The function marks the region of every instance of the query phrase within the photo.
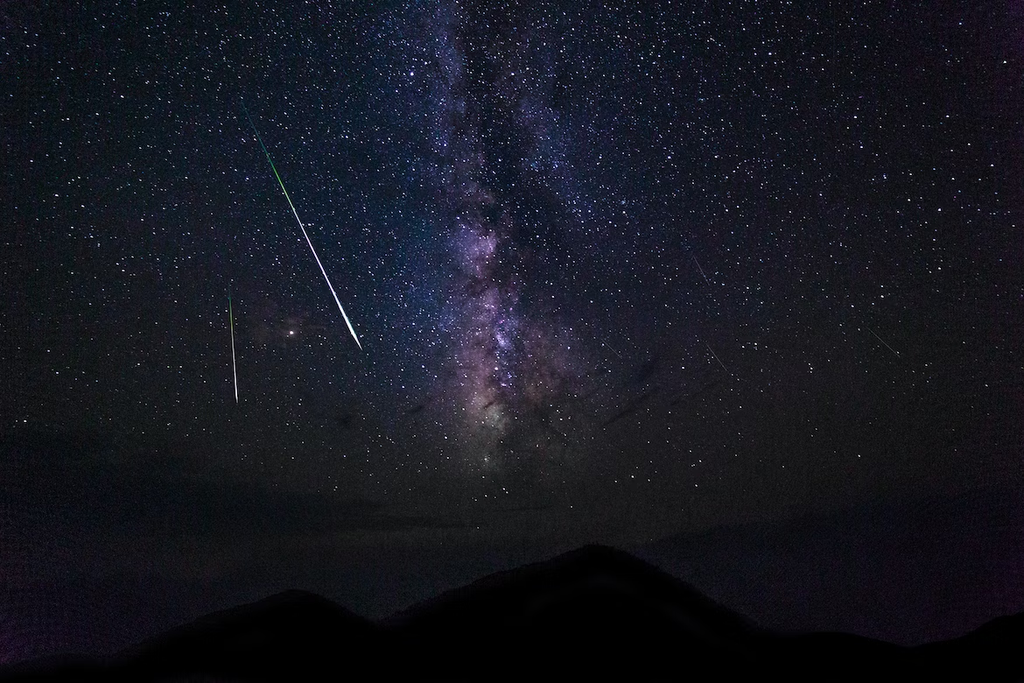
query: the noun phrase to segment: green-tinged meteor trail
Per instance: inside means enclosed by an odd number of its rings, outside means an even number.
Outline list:
[[[233,313],[230,293],[228,297],[229,309],[229,323],[231,335],[232,366],[233,372],[234,390],[236,405],[238,402],[238,396],[237,373],[236,360],[235,345],[233,327]]]
[[[243,103],[243,109],[250,124],[278,182],[303,234],[324,277],[351,334],[361,351],[361,344],[333,286],[304,226],[300,219],[273,161],[247,109]]]

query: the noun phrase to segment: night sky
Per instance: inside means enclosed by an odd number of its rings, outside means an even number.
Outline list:
[[[483,572],[596,540],[625,547],[742,523],[771,524],[806,516],[1024,484],[1024,5],[1019,0],[878,2],[750,1],[531,3],[434,1],[226,3],[5,1],[0,4],[0,332],[0,662],[64,648],[109,648],[206,611],[292,587],[312,589],[376,617]],[[363,348],[357,346],[246,115],[247,109]],[[229,297],[233,314],[237,400],[233,376]]]

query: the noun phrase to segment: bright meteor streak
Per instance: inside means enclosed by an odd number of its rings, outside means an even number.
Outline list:
[[[230,293],[228,297],[229,305],[229,322],[231,334],[232,365],[233,371],[234,389],[236,404],[238,403],[238,397],[237,374],[236,363],[235,344],[233,328],[233,314]]]
[[[361,351],[361,344],[332,284],[307,232],[297,212],[267,149],[247,110],[243,104],[243,109],[250,124],[280,186],[304,236],[323,275],[351,334]]]

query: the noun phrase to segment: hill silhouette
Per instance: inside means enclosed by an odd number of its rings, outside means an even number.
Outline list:
[[[632,680],[689,681],[776,678],[792,681],[926,680],[1024,681],[1024,664],[1018,654],[1024,641],[1024,614],[997,619],[961,638],[910,648],[843,633],[776,633],[760,627],[744,617],[716,603],[686,583],[622,551],[602,546],[587,546],[547,561],[497,573],[419,604],[377,623],[367,620],[322,597],[302,591],[287,591],[251,604],[217,612],[144,641],[109,658],[69,657],[26,662],[0,670],[0,681],[208,681],[383,680],[488,681],[499,680]]]

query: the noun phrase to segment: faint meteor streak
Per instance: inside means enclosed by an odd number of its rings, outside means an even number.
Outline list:
[[[228,297],[229,307],[229,323],[231,335],[232,366],[233,372],[234,390],[236,405],[239,401],[238,396],[236,360],[235,343],[233,327],[233,313],[230,293]]]
[[[711,354],[721,367],[728,373],[730,373],[726,367],[715,353],[708,343],[706,341],[705,343],[708,349]]]
[[[623,358],[611,345],[606,342],[602,342],[603,345],[614,353],[617,357],[622,358]]]
[[[333,286],[304,226],[299,216],[267,149],[244,104],[243,109],[250,124],[280,186],[304,236],[323,275],[352,336],[361,351],[361,344]]]
[[[868,330],[874,337],[897,357],[900,358],[900,353],[895,350],[878,335],[870,328],[867,328]]]
[[[698,270],[702,276],[705,280],[706,284],[710,286],[710,282],[698,261],[695,256],[696,255],[691,254],[691,258],[692,258]]]

